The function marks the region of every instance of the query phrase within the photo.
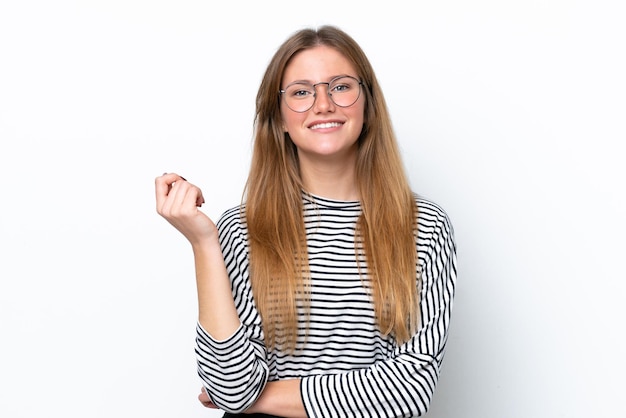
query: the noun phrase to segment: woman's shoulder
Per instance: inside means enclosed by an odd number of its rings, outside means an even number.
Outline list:
[[[231,231],[246,229],[244,224],[245,220],[244,210],[245,212],[245,204],[241,204],[236,206],[231,207],[223,212],[216,222],[216,225],[221,234],[222,233],[228,231],[233,232]]]
[[[431,228],[443,229],[452,235],[453,231],[453,228],[451,220],[448,214],[442,206],[429,198],[414,193],[415,200],[417,207],[418,214],[417,216],[419,229],[433,229]]]

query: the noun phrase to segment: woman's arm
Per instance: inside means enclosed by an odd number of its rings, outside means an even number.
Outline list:
[[[307,418],[303,403],[300,394],[300,379],[287,380],[268,382],[262,394],[254,405],[250,408],[246,410],[245,414],[261,413],[265,414],[295,418]],[[204,386],[198,396],[198,400],[206,407],[212,409],[218,409],[217,405],[213,403],[207,393]]]
[[[291,379],[268,382],[264,390],[259,398],[252,407],[245,411],[248,413],[262,413],[281,417],[300,418],[307,418],[307,416],[302,399],[300,389],[301,379]]]
[[[252,405],[261,393],[267,379],[267,367],[264,363],[264,350],[261,336],[253,345],[244,331],[234,301],[230,280],[222,250],[217,227],[207,216],[197,208],[205,202],[200,189],[175,174],[165,174],[155,179],[157,212],[185,236],[192,246],[195,264],[198,304],[199,311],[197,329],[198,373],[211,394],[211,401],[221,408],[234,412],[242,411]]]
[[[224,266],[228,280],[229,301],[233,301],[239,321],[238,326],[233,332],[223,338],[218,338],[205,329],[202,323],[197,324],[196,348],[198,372],[206,390],[210,401],[221,409],[234,413],[243,412],[252,406],[262,393],[269,376],[261,319],[254,305],[249,278],[247,235],[244,222],[241,218],[242,208],[236,207],[225,212],[218,221],[217,226]]]
[[[204,199],[199,188],[193,185],[177,174],[165,174],[155,179],[157,212],[184,235],[190,243],[193,250],[195,265],[199,313],[199,322],[209,334],[218,339],[222,339],[232,335],[239,326],[240,322],[236,311],[218,237],[218,231],[212,220],[197,208],[204,203]]]

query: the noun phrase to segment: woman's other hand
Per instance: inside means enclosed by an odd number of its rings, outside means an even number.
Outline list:
[[[201,392],[198,396],[199,401],[203,404],[202,405],[208,408],[214,409],[218,409],[218,408],[210,399],[204,387],[201,387]]]

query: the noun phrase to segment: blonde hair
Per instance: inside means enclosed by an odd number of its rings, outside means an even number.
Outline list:
[[[298,300],[304,301],[307,313],[309,297],[308,258],[303,213],[302,194],[303,190],[296,147],[282,128],[279,91],[285,69],[294,55],[303,50],[322,45],[334,48],[352,63],[364,85],[365,101],[365,124],[358,140],[358,154],[356,164],[356,177],[360,194],[362,213],[358,221],[356,238],[363,248],[372,285],[372,296],[378,325],[383,335],[391,335],[400,343],[407,341],[416,330],[419,322],[419,287],[416,244],[417,224],[417,207],[406,176],[384,98],[371,64],[358,44],[348,35],[336,27],[323,26],[317,29],[304,29],[295,33],[281,45],[271,60],[262,79],[256,100],[255,136],[251,166],[245,189],[245,217],[249,234],[250,254],[250,274],[255,302],[261,315],[268,349],[279,346],[291,350],[295,349],[298,324]]]

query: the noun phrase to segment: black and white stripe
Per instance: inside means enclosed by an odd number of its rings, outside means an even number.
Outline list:
[[[248,275],[248,256],[247,233],[239,207],[226,211],[217,223],[225,261],[232,284],[236,305],[242,324],[235,334],[225,341],[216,341],[198,324],[197,345],[198,372],[214,402],[226,411],[239,412],[250,406],[262,390],[266,380],[302,378],[301,393],[309,417],[412,417],[422,415],[427,409],[436,386],[444,353],[456,282],[456,248],[452,226],[446,213],[437,205],[423,198],[416,198],[419,213],[417,247],[422,283],[420,304],[422,321],[420,329],[410,341],[399,346],[391,338],[383,337],[377,328],[366,275],[366,263],[357,264],[354,234],[360,210],[359,202],[337,201],[311,196],[304,198],[304,216],[307,238],[311,279],[311,304],[309,324],[301,323],[298,341],[300,349],[294,354],[265,350],[261,320],[255,307]]]

